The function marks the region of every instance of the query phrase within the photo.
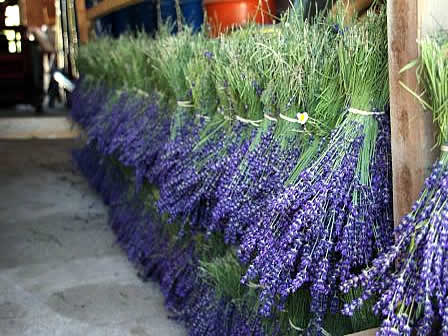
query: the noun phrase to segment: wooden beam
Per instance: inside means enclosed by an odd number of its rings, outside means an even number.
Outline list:
[[[378,329],[376,328],[372,328],[374,329],[370,329],[354,333],[345,336],[375,336]]]
[[[104,0],[95,6],[87,10],[87,16],[89,20],[92,20],[104,16],[120,9],[142,2],[144,0]]]
[[[85,5],[85,0],[76,0],[76,4],[75,2],[76,8],[77,20],[79,36],[80,42],[83,44],[88,42],[90,24],[87,15],[87,11]]]
[[[413,202],[417,199],[425,178],[437,154],[432,148],[434,144],[432,117],[430,113],[425,113],[417,100],[400,85],[400,81],[413,91],[418,92],[418,88],[415,70],[399,73],[402,68],[410,62],[418,57],[418,47],[417,42],[419,30],[419,4],[426,0],[396,0],[387,2],[389,53],[389,65],[392,149],[394,218],[396,225],[404,215],[409,212]]]

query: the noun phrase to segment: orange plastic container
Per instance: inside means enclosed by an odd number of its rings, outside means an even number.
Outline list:
[[[211,35],[215,37],[222,33],[226,32],[230,29],[234,27],[243,25],[249,22],[254,21],[260,24],[272,24],[275,13],[275,0],[204,0],[204,5],[207,15],[207,20],[211,30]]]

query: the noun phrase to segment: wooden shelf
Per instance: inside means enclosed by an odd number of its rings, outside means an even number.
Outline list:
[[[378,328],[372,328],[374,329],[370,329],[362,331],[347,335],[345,336],[375,336],[377,331],[378,331]]]
[[[144,0],[104,0],[93,7],[89,9],[86,9],[85,4],[85,0],[76,0],[76,6],[78,22],[78,27],[80,35],[80,43],[87,43],[89,38],[89,31],[91,27],[90,21],[104,16],[113,12],[132,5],[137,4]]]
[[[142,2],[144,0],[104,0],[95,6],[87,10],[87,18],[90,20],[98,18],[106,15],[123,8]]]

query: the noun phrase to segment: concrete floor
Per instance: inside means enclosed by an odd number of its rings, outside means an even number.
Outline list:
[[[137,335],[142,336],[180,336],[186,334],[185,330],[167,317],[168,313],[163,306],[163,298],[156,283],[143,283],[137,278],[136,273],[114,242],[114,238],[106,223],[106,210],[99,198],[90,191],[84,179],[73,170],[70,158],[70,149],[74,144],[73,140],[28,140],[24,141],[0,141],[0,336],[38,336],[115,336]]]
[[[0,118],[3,117],[9,118],[14,117],[22,118],[20,117],[46,117],[63,116],[67,116],[68,112],[67,108],[61,103],[57,102],[53,108],[48,107],[48,103],[44,102],[42,114],[36,115],[34,108],[33,106],[20,104],[12,106],[4,107],[5,106],[0,107]]]

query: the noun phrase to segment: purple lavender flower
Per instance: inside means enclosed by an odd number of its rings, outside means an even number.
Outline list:
[[[248,270],[242,281],[257,281],[261,287],[259,297],[262,304],[259,313],[270,317],[279,297],[284,299],[305,285],[310,286],[312,300],[311,307],[314,317],[311,324],[318,330],[322,325],[324,317],[332,300],[337,292],[339,282],[350,276],[353,269],[367,264],[382,245],[377,242],[375,232],[390,232],[391,218],[388,208],[384,208],[384,196],[379,193],[385,193],[384,185],[390,186],[389,175],[373,170],[388,158],[371,160],[359,163],[365,156],[361,155],[366,142],[367,127],[375,127],[377,121],[372,118],[366,122],[355,117],[348,117],[344,123],[332,133],[328,146],[310,166],[301,172],[298,179],[269,201],[265,215],[258,224],[249,228],[244,236],[239,251],[242,262],[249,262]],[[360,164],[366,166],[371,176],[376,177],[374,193],[368,189],[360,173]],[[380,147],[386,143],[380,135],[370,140]],[[386,148],[381,148],[383,156],[390,152]],[[387,122],[379,128],[387,130]],[[381,214],[383,217],[375,218],[373,214]],[[370,164],[376,160],[377,166]],[[379,174],[386,175],[382,179]]]
[[[430,335],[435,331],[439,334],[446,335],[448,330],[446,309],[448,262],[447,264],[448,232],[448,211],[446,204],[447,157],[444,153],[440,160],[434,164],[431,174],[425,181],[425,186],[421,193],[419,198],[414,204],[410,213],[404,217],[395,231],[396,241],[383,250],[370,265],[359,274],[351,277],[342,283],[340,287],[345,293],[356,287],[362,287],[363,294],[359,299],[345,305],[343,312],[349,316],[368,299],[376,296],[375,313],[385,316],[378,335],[410,335],[414,332],[418,335]],[[434,330],[436,320],[441,322],[441,326],[439,330]]]

